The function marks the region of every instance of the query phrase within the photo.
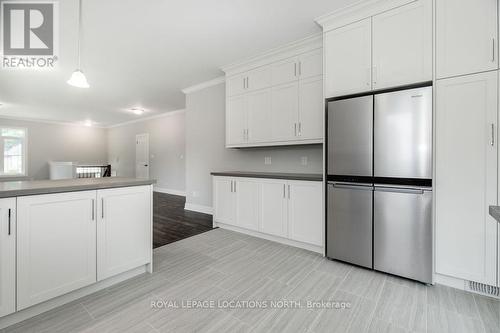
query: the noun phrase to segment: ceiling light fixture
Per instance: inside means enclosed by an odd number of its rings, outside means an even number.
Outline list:
[[[80,88],[90,88],[89,84],[84,74],[81,69],[81,44],[82,10],[82,0],[79,0],[79,12],[78,35],[78,68],[72,73],[71,78],[67,82],[69,85]]]
[[[132,108],[131,110],[134,114],[138,115],[142,115],[145,112],[144,109],[140,108]]]
[[[85,126],[90,127],[94,124],[93,123],[91,120],[86,120],[84,124]]]

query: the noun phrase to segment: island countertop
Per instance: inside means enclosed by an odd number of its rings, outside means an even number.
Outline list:
[[[12,181],[0,182],[0,198],[14,197],[32,195],[80,191],[89,190],[94,190],[145,185],[151,185],[157,182],[155,180],[117,177],[106,177],[102,178],[87,178],[75,179],[53,180],[19,181]]]

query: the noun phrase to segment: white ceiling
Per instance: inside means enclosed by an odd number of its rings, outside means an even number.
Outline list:
[[[185,99],[181,89],[223,75],[219,67],[321,31],[312,19],[356,1],[356,0],[107,0],[83,0],[83,41],[82,68],[91,86],[89,90],[67,86],[66,81],[76,67],[77,49],[77,0],[60,0],[60,56],[57,69],[49,71],[36,71],[32,70],[14,71],[0,70],[0,116],[70,122],[83,122],[89,118],[98,125],[104,126],[184,108]],[[140,117],[126,110],[138,106],[145,108],[147,112]]]

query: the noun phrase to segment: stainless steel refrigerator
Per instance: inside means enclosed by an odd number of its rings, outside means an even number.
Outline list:
[[[416,88],[334,99],[328,102],[327,121],[327,177],[328,181],[327,198],[327,257],[428,283],[432,281],[432,87],[425,86]]]

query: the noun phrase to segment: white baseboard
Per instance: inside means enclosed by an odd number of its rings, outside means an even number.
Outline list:
[[[186,196],[186,193],[187,192],[178,190],[165,188],[156,186],[154,186],[153,189],[154,192],[157,192],[169,194],[181,196]]]
[[[151,269],[151,264],[147,264],[136,268],[113,277],[95,283],[64,295],[52,299],[6,316],[1,318],[0,319],[0,331],[5,328],[53,309],[62,305],[66,304],[93,293],[106,288],[144,273],[149,269]]]
[[[213,208],[209,206],[200,205],[187,203],[185,205],[185,210],[193,211],[206,214],[212,215],[213,213]]]
[[[324,248],[320,246],[314,245],[293,240],[263,233],[238,227],[217,222],[214,221],[214,227],[217,227],[233,231],[238,232],[252,236],[268,240],[283,244],[300,248],[310,251],[318,253],[324,256]]]

